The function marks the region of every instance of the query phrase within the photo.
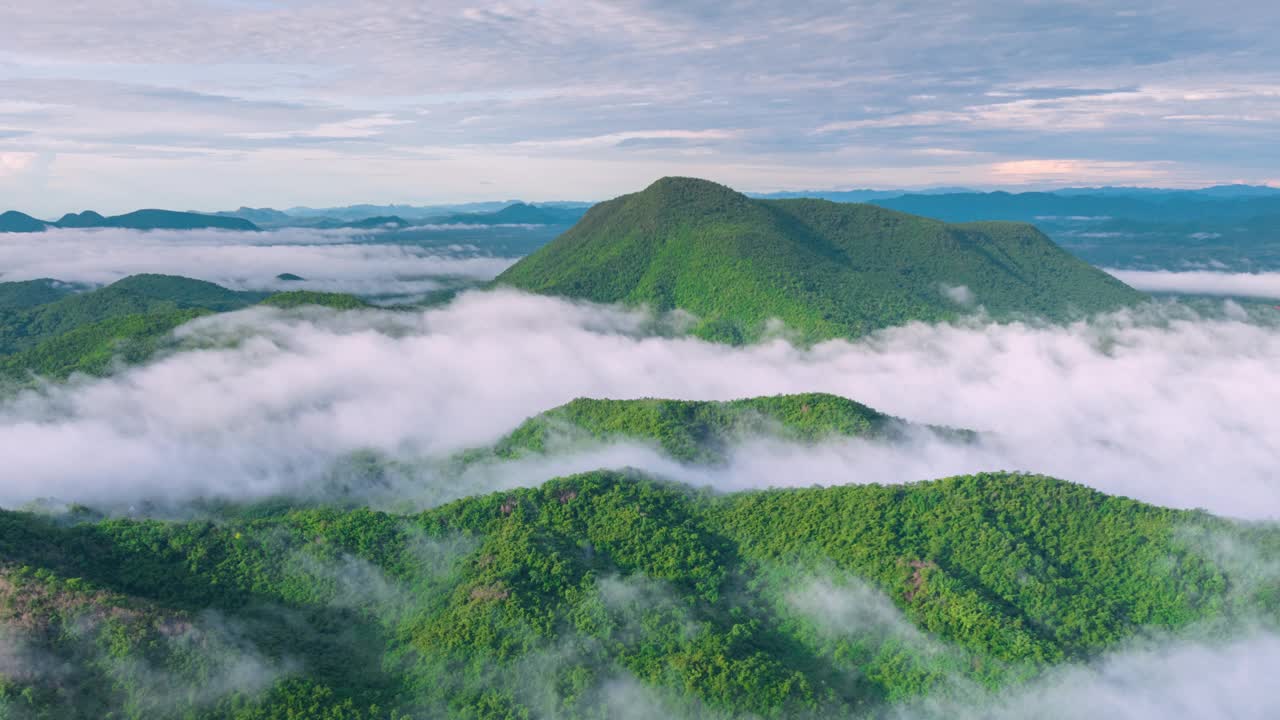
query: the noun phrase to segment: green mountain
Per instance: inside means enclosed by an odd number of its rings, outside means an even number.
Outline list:
[[[1057,320],[1116,308],[1143,300],[1143,295],[1065,252],[1032,226],[1014,223],[948,224],[872,206],[813,200],[754,200],[715,183],[687,178],[662,178],[643,191],[598,204],[565,233],[498,276],[496,283],[530,291],[610,303],[646,304],[660,310],[685,309],[701,319],[700,335],[737,342],[760,336],[770,318],[777,318],[809,340],[850,336],[915,320],[947,320],[971,311],[970,301],[1000,319],[1031,315]]]
[[[565,450],[583,444],[623,441],[653,443],[675,460],[694,463],[720,462],[731,444],[755,437],[771,437],[793,442],[813,443],[834,436],[854,436],[887,440],[900,439],[912,429],[934,432],[958,442],[973,440],[973,432],[913,425],[846,398],[822,393],[808,393],[751,398],[723,402],[658,399],[612,400],[581,398],[530,418],[488,450],[469,452],[467,461],[489,456],[505,459]]]
[[[1061,663],[1087,661],[1141,633],[1182,631],[1244,616],[1274,624],[1280,600],[1264,566],[1235,561],[1214,548],[1273,557],[1280,544],[1275,526],[1240,526],[1199,513],[1162,509],[1041,476],[985,474],[900,486],[859,485],[718,495],[626,474],[598,472],[550,481],[540,487],[466,499],[417,515],[257,506],[216,522],[101,519],[84,507],[59,516],[0,511],[0,610],[9,662],[0,668],[0,713],[30,718],[489,718],[726,717],[871,717],[928,692],[945,695],[960,687],[1008,687]]]
[[[80,288],[74,285],[47,278],[32,280],[8,282],[0,282],[0,312],[27,308],[52,302],[75,292]]]

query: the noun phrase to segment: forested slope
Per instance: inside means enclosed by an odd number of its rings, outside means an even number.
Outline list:
[[[1274,527],[1241,527],[1200,513],[1161,509],[1041,476],[985,474],[895,487],[871,485],[714,495],[633,475],[599,472],[550,481],[542,486],[463,500],[418,515],[396,516],[370,511],[253,509],[217,523],[97,520],[84,508],[62,517],[0,512],[1,596],[12,648],[35,661],[5,682],[4,709],[16,717],[237,717],[613,717],[626,710],[668,715],[861,716],[927,692],[947,693],[962,680],[995,687],[1018,682],[1053,664],[1089,658],[1138,632],[1178,630],[1221,617],[1274,622],[1280,600],[1264,568],[1221,555],[1222,547],[1276,551],[1280,538]]]
[[[495,282],[531,291],[611,303],[645,304],[660,310],[684,309],[701,319],[700,335],[734,342],[758,338],[774,317],[808,340],[857,336],[875,329],[909,322],[951,319],[983,307],[996,318],[1035,317],[1062,320],[1141,302],[1143,295],[1065,252],[1032,226],[1015,223],[948,224],[869,205],[835,203],[819,200],[754,200],[715,183],[688,178],[662,178],[643,191],[596,205],[570,230],[502,273]]]

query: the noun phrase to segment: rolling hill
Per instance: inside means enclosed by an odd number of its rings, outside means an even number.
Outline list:
[[[643,191],[598,204],[565,233],[498,276],[495,283],[529,291],[607,303],[644,304],[660,310],[685,309],[701,319],[697,332],[704,337],[737,342],[759,337],[773,317],[808,340],[857,336],[875,329],[909,322],[952,319],[981,307],[998,319],[1032,316],[1063,320],[1140,302],[1145,296],[1063,251],[1031,225],[993,222],[951,225],[874,206],[814,200],[754,200],[718,184],[690,178],[662,178]]]
[[[0,682],[0,707],[19,718],[512,718],[699,717],[874,717],[928,692],[945,695],[958,686],[1006,687],[1056,665],[1087,660],[1142,633],[1177,631],[1243,614],[1274,623],[1278,602],[1269,577],[1214,553],[1215,546],[1274,552],[1280,537],[1274,527],[1240,526],[1199,513],[1162,509],[1042,476],[987,474],[897,486],[859,485],[716,495],[631,474],[596,472],[548,481],[540,487],[465,499],[420,514],[399,516],[362,509],[251,507],[217,522],[102,519],[85,507],[54,516],[0,510],[0,612],[11,657],[34,658]]]

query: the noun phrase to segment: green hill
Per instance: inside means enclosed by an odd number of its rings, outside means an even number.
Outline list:
[[[131,276],[94,291],[64,294],[53,281],[32,281],[28,283],[0,283],[0,376],[63,379],[75,372],[100,375],[110,371],[115,359],[127,363],[142,362],[160,348],[175,327],[202,315],[242,309],[260,302],[284,309],[314,304],[342,310],[370,307],[360,299],[346,294],[299,291],[272,294],[231,290],[209,282],[177,276],[146,274]],[[43,303],[35,301],[51,296],[55,298]]]
[[[723,402],[658,399],[612,400],[581,398],[528,419],[489,450],[468,453],[468,461],[491,455],[502,460],[568,449],[575,445],[600,442],[635,441],[655,444],[675,460],[697,463],[720,462],[731,444],[754,437],[766,436],[794,442],[814,442],[833,436],[856,436],[888,440],[898,438],[914,427],[960,441],[973,439],[972,432],[913,425],[851,400],[823,393],[810,393],[743,399]]]
[[[28,308],[52,302],[77,291],[77,286],[47,278],[22,281],[0,282],[0,312]]]
[[[874,329],[918,320],[931,321],[951,319],[973,310],[968,300],[1001,319],[1033,314],[1057,321],[1139,302],[1145,296],[1068,254],[1032,226],[1014,223],[948,224],[869,205],[841,204],[818,200],[754,200],[715,183],[687,178],[662,178],[643,191],[596,205],[568,231],[502,273],[495,282],[535,292],[611,303],[646,304],[660,310],[684,309],[701,318],[700,335],[734,341],[758,337],[770,318],[778,318],[807,339],[856,336]]]
[[[1199,513],[1158,508],[1041,476],[987,474],[900,486],[866,485],[714,495],[626,474],[598,472],[550,481],[540,487],[462,500],[418,515],[262,506],[215,523],[103,520],[81,507],[62,517],[0,511],[0,610],[9,657],[41,659],[0,665],[0,709],[12,716],[42,718],[507,718],[653,716],[864,717],[930,691],[948,693],[958,682],[1003,688],[1059,663],[1086,661],[1136,635],[1246,616],[1273,624],[1280,601],[1271,578],[1212,549],[1275,554],[1280,542],[1275,526],[1239,526]]]

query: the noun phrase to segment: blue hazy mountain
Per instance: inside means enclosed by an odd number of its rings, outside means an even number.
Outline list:
[[[221,229],[243,231],[255,231],[259,229],[255,224],[242,218],[156,209],[144,209],[124,214],[107,217],[93,211],[67,214],[57,221],[50,222],[41,220],[17,211],[10,211],[0,214],[0,232],[41,232],[51,228],[119,228],[143,230],[158,230]]]

